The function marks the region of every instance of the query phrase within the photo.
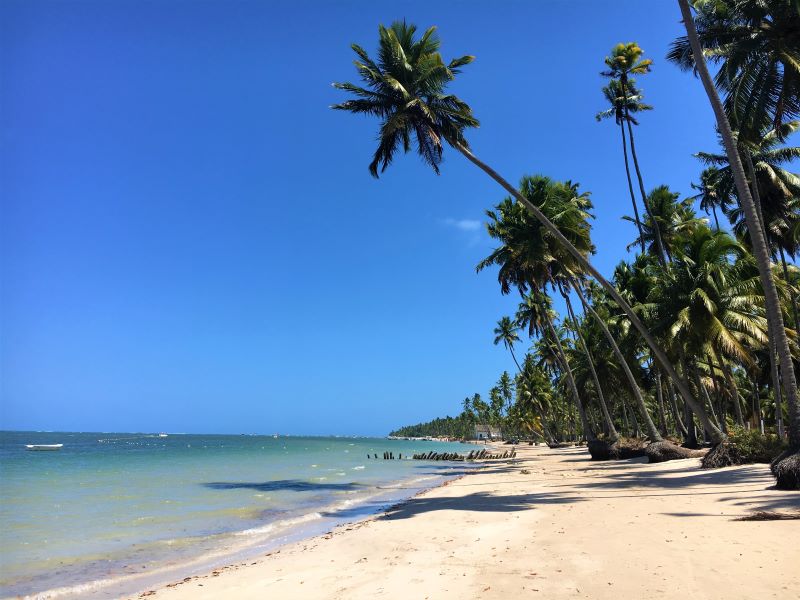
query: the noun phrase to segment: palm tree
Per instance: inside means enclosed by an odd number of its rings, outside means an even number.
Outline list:
[[[777,248],[784,239],[786,232],[798,218],[797,199],[800,195],[800,176],[785,169],[784,165],[800,157],[800,147],[785,147],[780,141],[800,129],[800,121],[796,120],[783,124],[779,129],[761,130],[754,142],[737,135],[738,150],[741,160],[748,165],[747,177],[761,224],[771,248]],[[736,187],[727,154],[699,152],[695,155],[704,163],[716,167],[716,186],[722,196],[729,198],[736,195]],[[745,235],[747,231],[741,208],[737,207],[727,212],[736,233]]]
[[[638,182],[640,192],[647,214],[653,219],[650,209],[636,152],[632,125],[628,103],[628,95],[642,95],[632,87],[631,80],[633,75],[642,75],[649,72],[653,61],[649,59],[642,59],[643,51],[635,42],[617,44],[612,50],[611,55],[605,58],[605,63],[610,69],[601,73],[601,75],[619,80],[622,100],[623,119],[627,126],[631,149],[631,153]],[[662,260],[665,260],[659,233],[657,225],[655,229],[657,246]]]
[[[729,122],[706,65],[704,55],[687,0],[678,0],[679,5],[695,65],[711,104],[716,118],[719,131],[722,137],[736,186],[738,196],[745,215],[764,292],[769,330],[769,337],[776,343],[783,379],[783,384],[789,410],[790,422],[790,447],[800,453],[800,406],[798,402],[798,391],[789,346],[788,338],[784,329],[783,318],[776,287],[771,270],[768,246],[745,178],[744,171]]]
[[[579,283],[572,281],[572,287],[578,296],[584,308],[584,310],[590,312],[601,329],[605,337],[612,349],[617,360],[620,364],[626,377],[640,411],[642,413],[649,436],[653,442],[661,442],[662,438],[652,421],[648,412],[638,384],[620,348],[605,322],[586,299]]]
[[[761,123],[765,114],[772,118],[773,128],[777,128],[787,119],[800,116],[800,34],[800,14],[795,0],[716,0],[712,2],[693,2],[695,9],[694,30],[697,42],[696,54],[690,35],[676,39],[667,57],[685,70],[695,69],[694,56],[702,56],[720,66],[715,79],[717,86],[725,95],[725,107],[728,115],[737,114],[739,123]]]
[[[593,439],[594,435],[586,418],[583,404],[572,371],[569,360],[564,349],[565,342],[561,338],[554,325],[550,300],[546,294],[533,289],[530,294],[526,294],[519,306],[516,316],[516,320],[520,327],[527,328],[529,336],[539,335],[539,342],[548,349],[545,353],[540,349],[537,353],[540,359],[539,367],[552,372],[556,369],[563,374],[565,381],[581,419],[583,429],[587,439]],[[509,280],[501,280],[501,288],[509,286]]]
[[[788,268],[786,264],[784,248],[793,254],[797,247],[787,235],[794,222],[800,221],[800,177],[783,168],[784,164],[800,156],[800,147],[786,147],[781,145],[781,140],[786,138],[800,128],[800,120],[784,123],[777,129],[763,130],[757,134],[751,130],[749,138],[743,138],[740,133],[736,133],[737,148],[740,158],[747,167],[748,188],[751,192],[760,224],[771,254],[780,256],[783,268],[783,278],[788,280]],[[728,197],[736,197],[736,186],[727,155],[701,152],[696,155],[703,163],[717,167],[717,180],[721,193]],[[735,233],[752,244],[742,205],[739,203],[726,211]],[[781,407],[781,394],[779,388],[779,374],[775,348],[769,353],[776,405]],[[800,329],[800,319],[795,296],[790,294],[795,327]],[[782,436],[783,428],[780,410],[778,410],[778,431]]]
[[[657,235],[660,231],[663,251],[671,261],[676,246],[681,238],[703,223],[696,215],[692,207],[692,198],[678,202],[679,194],[671,192],[667,186],[662,185],[653,189],[648,196],[648,202],[651,212],[643,225],[643,237],[628,245],[628,250],[640,243],[647,246],[649,254],[658,257]],[[623,219],[630,220],[629,216],[623,216]]]
[[[513,397],[514,389],[514,380],[512,379],[507,371],[503,371],[497,383],[497,387],[504,403],[504,408],[507,413],[510,408],[511,402]]]
[[[717,211],[718,206],[724,213],[731,201],[729,197],[725,195],[721,189],[719,178],[719,170],[714,167],[708,167],[701,172],[699,184],[692,183],[691,187],[699,192],[690,199],[699,201],[700,207],[707,214],[713,213],[714,220],[716,228],[720,229],[719,221]]]
[[[609,294],[619,305],[651,349],[656,359],[690,404],[698,406],[686,385],[642,322],[609,281],[600,274],[545,215],[506,180],[472,153],[464,136],[464,129],[479,126],[470,106],[455,96],[444,92],[461,67],[473,61],[473,56],[463,56],[445,65],[438,50],[440,44],[433,28],[428,29],[419,39],[415,39],[416,27],[396,21],[390,28],[379,26],[379,58],[376,64],[359,45],[353,44],[352,48],[359,58],[355,65],[366,88],[348,83],[334,83],[335,87],[353,94],[356,98],[334,105],[334,109],[378,117],[382,122],[379,133],[379,143],[369,169],[375,177],[389,165],[401,146],[406,153],[410,150],[412,138],[416,141],[417,153],[438,174],[445,142],[454,148],[493,179],[527,209],[557,241]]]
[[[467,395],[462,402],[462,413],[470,416],[470,417],[474,416],[472,412],[472,404],[471,400]]]
[[[550,382],[542,369],[536,366],[532,354],[526,354],[523,363],[523,370],[518,376],[516,382],[516,402],[510,411],[519,407],[523,413],[533,412],[538,422],[538,428],[547,442],[553,444],[557,439],[547,422],[546,415],[547,409],[552,408],[552,396]],[[558,419],[553,416],[551,422],[556,423]]]
[[[626,90],[617,79],[611,79],[608,85],[602,88],[603,95],[611,107],[596,114],[596,120],[599,121],[613,117],[620,130],[627,182],[636,224],[639,231],[640,239],[644,237],[641,228],[641,223],[632,183],[628,158],[627,143],[624,124],[627,119],[638,125],[632,113],[647,110],[651,110],[652,106],[640,102],[642,96],[635,87],[635,81],[629,78]],[[646,251],[642,243],[642,252]]]
[[[503,316],[498,322],[494,332],[495,336],[493,344],[498,345],[501,341],[507,350],[509,350],[518,369],[521,370],[520,366],[516,358],[513,347],[515,343],[519,342],[520,338],[517,334],[518,329],[517,323],[507,316]]]
[[[751,366],[754,360],[751,349],[761,347],[767,343],[766,322],[760,307],[763,301],[758,289],[757,282],[748,264],[750,259],[743,247],[727,233],[703,226],[697,228],[688,236],[675,261],[665,270],[651,293],[648,310],[654,311],[655,329],[669,335],[677,344],[681,344],[686,355],[697,357],[711,356],[716,359],[720,356],[730,357],[740,364]]]
[[[571,327],[577,337],[586,359],[601,410],[606,431],[611,442],[616,441],[619,437],[608,409],[602,387],[595,366],[595,361],[583,335],[580,325],[574,312],[568,294],[560,285],[558,286],[565,301],[570,319]]]

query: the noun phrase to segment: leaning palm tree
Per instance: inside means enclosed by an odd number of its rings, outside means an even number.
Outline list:
[[[438,174],[446,142],[493,179],[527,209],[583,268],[584,272],[596,279],[619,305],[651,349],[658,362],[675,382],[681,393],[693,407],[698,407],[685,381],[679,376],[663,351],[638,317],[613,286],[567,239],[549,220],[510,183],[472,153],[464,134],[465,129],[477,127],[479,123],[468,104],[457,97],[446,93],[446,87],[460,71],[461,67],[473,61],[474,56],[463,56],[445,64],[439,52],[440,43],[432,26],[419,39],[415,39],[416,26],[397,21],[389,28],[380,25],[378,61],[372,60],[364,49],[354,43],[351,47],[359,58],[355,64],[365,87],[347,83],[335,83],[334,87],[353,94],[356,98],[334,105],[334,109],[381,118],[378,145],[369,168],[374,177],[387,168],[400,148],[410,152],[412,139],[416,141],[417,154]],[[720,432],[716,439],[725,437]]]
[[[770,338],[774,341],[777,348],[790,417],[790,429],[789,438],[791,451],[795,454],[786,457],[777,463],[774,469],[779,487],[800,488],[800,404],[788,338],[784,326],[781,307],[770,263],[769,250],[745,176],[732,130],[723,106],[707,68],[703,52],[692,15],[688,0],[678,0],[694,63],[712,106],[728,157],[740,202],[744,212],[764,292]]]

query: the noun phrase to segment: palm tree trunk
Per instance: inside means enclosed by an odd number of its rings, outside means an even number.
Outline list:
[[[771,375],[774,399],[775,401],[775,423],[778,436],[782,439],[784,435],[784,430],[782,416],[782,394],[780,376],[777,363],[774,358],[776,353],[775,343],[771,342],[770,352],[771,364]]]
[[[517,367],[518,370],[521,374],[522,370],[516,358],[515,354],[513,350],[513,346],[509,344],[508,347],[511,354],[514,362]]]
[[[559,286],[559,289],[566,303],[568,313],[573,324],[573,331],[576,333],[588,362],[593,381],[597,391],[597,394],[606,430],[609,438],[612,442],[617,440],[619,436],[609,412],[595,367],[593,357],[583,336],[574,313],[568,294]]]
[[[778,363],[779,359],[777,352],[777,342],[774,337],[774,325],[768,318],[768,335],[770,339],[771,347],[769,357],[774,390],[776,415],[776,428],[779,438],[783,439],[784,429],[782,409],[782,403],[781,382]],[[765,242],[769,248],[769,238],[767,234],[766,223],[763,214],[759,191],[751,155],[749,151],[743,150],[748,170],[748,175],[750,179],[750,189],[758,220]],[[751,247],[755,256],[754,239],[751,233]]]
[[[639,233],[639,237],[641,248],[641,253],[644,255],[646,253],[644,236],[634,192],[630,171],[627,149],[627,144],[623,122],[619,122],[620,127],[622,142],[625,168],[629,192],[635,217],[635,222]]]
[[[637,411],[632,409],[631,412],[631,419],[633,423],[633,437],[639,438],[641,434],[639,423],[637,416]]]
[[[711,416],[718,427],[722,429],[721,423],[716,413],[712,399],[705,384],[702,381],[700,375],[700,371],[697,360],[694,360],[692,364],[693,374],[697,388],[704,398],[709,408]],[[712,384],[713,382],[713,375],[712,377]],[[710,433],[707,430],[706,433]]]
[[[721,385],[718,378],[713,360],[709,356],[708,363],[710,376],[714,390],[714,395],[717,402],[717,411],[719,415],[718,421],[722,429],[726,434],[728,433],[724,399]]]
[[[678,408],[676,394],[671,380],[667,377],[667,386],[671,409],[678,433],[685,438],[688,436],[688,430],[681,418]]]
[[[759,224],[760,223],[762,232],[768,246],[769,246],[769,238],[767,228],[767,224],[764,218],[759,189],[757,183],[755,171],[750,152],[745,149],[742,152],[745,157],[748,171],[747,174],[750,180],[750,187],[749,187],[756,210]]]
[[[791,300],[794,320],[795,324],[795,331],[800,335],[800,321],[797,302],[797,297],[795,293],[790,293]],[[783,247],[778,245],[784,278],[787,284],[791,285],[791,281],[789,276],[787,264]]]
[[[695,64],[715,114],[719,131],[722,137],[742,208],[744,212],[764,290],[770,338],[776,342],[783,379],[783,384],[789,410],[790,424],[789,442],[791,447],[796,450],[800,449],[800,403],[788,340],[784,326],[779,299],[770,266],[769,252],[751,194],[747,186],[741,162],[728,120],[706,65],[694,23],[687,0],[678,0],[688,38],[691,46]]]
[[[717,231],[721,230],[720,229],[717,212],[716,207],[715,205],[712,205],[712,209],[715,223]]]
[[[756,423],[762,435],[765,433],[764,428],[764,424],[762,416],[758,379],[755,375],[753,378],[753,412]]]
[[[651,221],[655,237],[658,254],[661,263],[665,265],[666,259],[666,253],[663,244],[660,232],[660,227],[653,214],[650,208],[641,173],[635,148],[635,144],[631,121],[628,114],[627,102],[626,79],[623,75],[621,82],[623,87],[624,105],[625,120],[627,124],[628,133],[630,141],[631,151],[641,196],[647,213]]]
[[[744,428],[744,419],[739,398],[739,394],[732,371],[732,367],[726,367],[718,353],[715,352],[715,357],[719,364],[719,367],[726,381],[734,410],[734,415],[739,426]]]
[[[622,408],[622,412],[624,428],[627,435],[631,436],[632,432],[627,415],[627,410],[626,405],[624,401],[624,398],[620,398],[620,404]]]
[[[585,312],[591,313],[603,332],[623,370],[628,381],[640,411],[643,413],[648,434],[652,441],[657,442],[662,441],[662,438],[652,421],[648,413],[639,387],[624,357],[613,336],[610,332],[604,321],[597,313],[587,300],[582,292],[580,284],[570,279],[570,284],[577,294],[581,302]]]
[[[571,369],[562,345],[551,319],[547,307],[543,305],[543,312],[548,330],[554,341],[569,386],[572,392],[575,404],[579,414],[586,439],[589,441],[596,439],[594,433],[590,426],[577,389]]]
[[[694,448],[698,446],[697,434],[693,414],[688,404],[684,400],[684,418],[687,430],[686,437],[686,446]]]
[[[659,370],[655,369],[656,390],[658,405],[661,429],[660,433],[662,437],[668,435],[668,429],[667,420],[663,395],[663,391],[661,379],[661,374]]]
[[[490,167],[475,156],[469,149],[459,142],[453,142],[453,146],[457,149],[469,160],[493,179],[528,210],[562,246],[566,250],[573,256],[581,267],[594,278],[609,294],[626,314],[628,318],[647,344],[655,357],[668,376],[672,378],[685,400],[697,414],[705,426],[709,427],[713,434],[715,442],[720,442],[725,438],[724,434],[711,424],[701,406],[692,396],[686,382],[681,379],[663,351],[630,306],[622,297],[613,285],[600,274],[579,251],[575,248],[552,222],[533,204],[529,201],[506,180]]]

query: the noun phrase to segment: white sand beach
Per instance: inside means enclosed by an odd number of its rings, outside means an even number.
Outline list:
[[[261,558],[141,594],[165,600],[280,597],[285,598],[616,598],[788,598],[800,595],[800,520],[741,521],[736,519],[761,511],[791,513],[800,510],[800,493],[771,490],[774,482],[765,464],[701,471],[697,458],[650,465],[643,460],[592,463],[585,448],[554,449],[522,446],[516,460],[490,463],[485,469],[426,492],[386,512],[355,524],[342,526],[326,535],[293,544]]]

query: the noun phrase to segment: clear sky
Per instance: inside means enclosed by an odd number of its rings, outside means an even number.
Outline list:
[[[667,45],[683,31],[675,1],[399,2],[69,1],[3,0],[0,9],[0,429],[384,434],[394,427],[457,412],[462,398],[477,391],[485,395],[502,370],[514,368],[506,351],[491,344],[496,319],[515,310],[517,297],[501,297],[494,273],[473,271],[492,246],[482,226],[483,211],[504,198],[501,190],[481,172],[450,150],[438,178],[413,155],[402,157],[377,181],[368,172],[377,123],[327,108],[345,97],[329,83],[355,79],[350,42],[375,50],[378,24],[400,19],[439,28],[444,56],[477,55],[451,89],[471,104],[483,126],[469,135],[476,153],[512,181],[534,172],[578,182],[594,195],[596,266],[609,275],[634,236],[635,227],[619,218],[630,211],[618,132],[611,122],[596,124],[594,114],[602,109],[603,59],[617,41],[637,41],[655,62],[652,73],[638,80],[654,110],[641,118],[637,141],[646,188],[666,184],[686,195],[701,169],[692,152],[716,149],[712,115],[699,81],[666,62]]]

